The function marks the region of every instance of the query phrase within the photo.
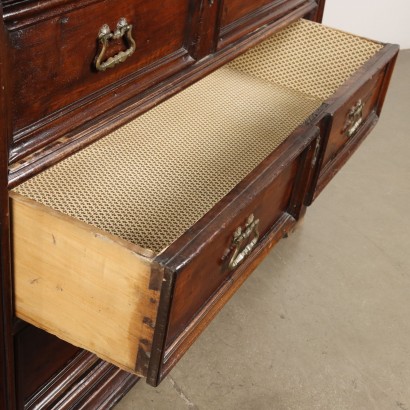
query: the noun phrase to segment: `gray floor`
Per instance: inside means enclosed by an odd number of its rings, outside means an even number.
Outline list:
[[[410,50],[401,53],[381,121],[377,128],[309,210],[302,226],[288,239],[281,242],[247,281],[157,390],[141,382],[125,397],[115,410],[138,409],[233,409],[410,409]]]

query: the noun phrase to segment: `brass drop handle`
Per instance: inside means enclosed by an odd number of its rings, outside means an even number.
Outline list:
[[[98,71],[104,71],[109,68],[112,68],[123,62],[135,52],[136,48],[136,44],[132,36],[132,25],[127,23],[126,18],[121,18],[118,23],[115,31],[111,33],[110,27],[106,24],[101,27],[98,37],[100,44],[100,50],[95,60],[95,66]],[[110,41],[119,39],[123,38],[129,49],[120,52],[114,56],[109,58],[105,61],[103,61],[105,57],[106,51],[109,45]]]
[[[246,224],[244,228],[240,227],[237,228],[233,236],[232,244],[231,249],[234,248],[234,252],[228,266],[231,271],[237,268],[245,259],[252,251],[258,242],[259,238],[259,220],[255,218],[252,213],[248,218]],[[251,241],[244,246],[247,240],[252,237]]]
[[[343,130],[345,135],[350,138],[356,133],[363,121],[363,115],[364,103],[360,98],[355,105],[351,108],[347,115],[345,125]]]

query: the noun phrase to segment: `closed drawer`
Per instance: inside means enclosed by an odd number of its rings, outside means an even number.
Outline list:
[[[265,25],[279,20],[285,16],[289,18],[293,12],[308,7],[312,6],[313,2],[306,0],[258,0],[254,1],[232,0],[223,0],[221,3],[218,44],[219,49],[264,26]]]
[[[344,106],[343,89],[357,84],[349,81],[369,63],[378,73],[382,66],[371,62],[395,57],[396,49],[300,20],[219,70],[105,138],[19,186],[11,193],[14,263],[15,303],[17,316],[136,374],[147,377],[149,384],[158,384],[274,244],[288,233],[303,212],[320,165],[319,157],[326,149],[326,133],[332,107]],[[324,55],[318,48],[323,43]],[[340,63],[334,67],[334,57]],[[360,52],[352,52],[353,45]]]
[[[18,16],[10,22],[11,54],[14,82],[13,94],[20,96],[12,101],[14,145],[11,155],[12,161],[29,152],[35,142],[36,149],[58,133],[68,133],[67,124],[77,120],[79,124],[116,106],[148,88],[154,82],[159,82],[194,62],[188,51],[195,22],[196,2],[184,0],[164,0],[159,8],[157,2],[119,0],[114,2],[96,1],[65,6],[52,8],[41,15]],[[41,139],[33,139],[40,134]]]

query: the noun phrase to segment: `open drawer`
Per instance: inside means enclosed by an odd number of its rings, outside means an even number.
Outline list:
[[[348,80],[373,62],[382,85],[377,90],[378,95],[384,92],[387,64],[396,54],[396,48],[381,45],[305,21],[299,21],[241,57],[101,140],[19,186],[11,193],[15,302],[16,316],[71,343],[91,351],[122,368],[148,378],[149,384],[158,384],[274,244],[288,233],[303,212],[306,200],[313,191],[329,138],[329,118],[339,115],[331,110],[345,98],[345,84],[362,90],[362,83]],[[321,48],[328,50],[319,62],[312,51]]]

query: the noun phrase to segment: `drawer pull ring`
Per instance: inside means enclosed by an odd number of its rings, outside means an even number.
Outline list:
[[[352,107],[347,116],[347,117],[344,129],[344,134],[349,138],[353,136],[357,131],[363,120],[363,112],[364,104],[362,100],[361,99],[354,105],[356,106]]]
[[[123,62],[135,52],[136,48],[136,44],[132,36],[132,25],[127,23],[126,18],[121,18],[117,24],[116,31],[112,32],[107,24],[102,26],[99,33],[100,51],[96,58],[95,63],[96,69],[99,71],[104,71],[108,68],[112,68]],[[124,37],[124,40],[127,44],[128,49],[124,51],[121,51],[113,57],[109,57],[105,62],[103,60],[110,41],[119,39]]]
[[[233,236],[232,245],[231,250],[233,247],[234,252],[229,264],[229,270],[233,270],[237,268],[243,261],[252,251],[258,242],[259,238],[259,220],[255,218],[253,214],[248,217],[244,230],[242,227],[238,227],[235,232]],[[253,239],[245,246],[243,246],[245,241],[249,239],[253,234]]]

